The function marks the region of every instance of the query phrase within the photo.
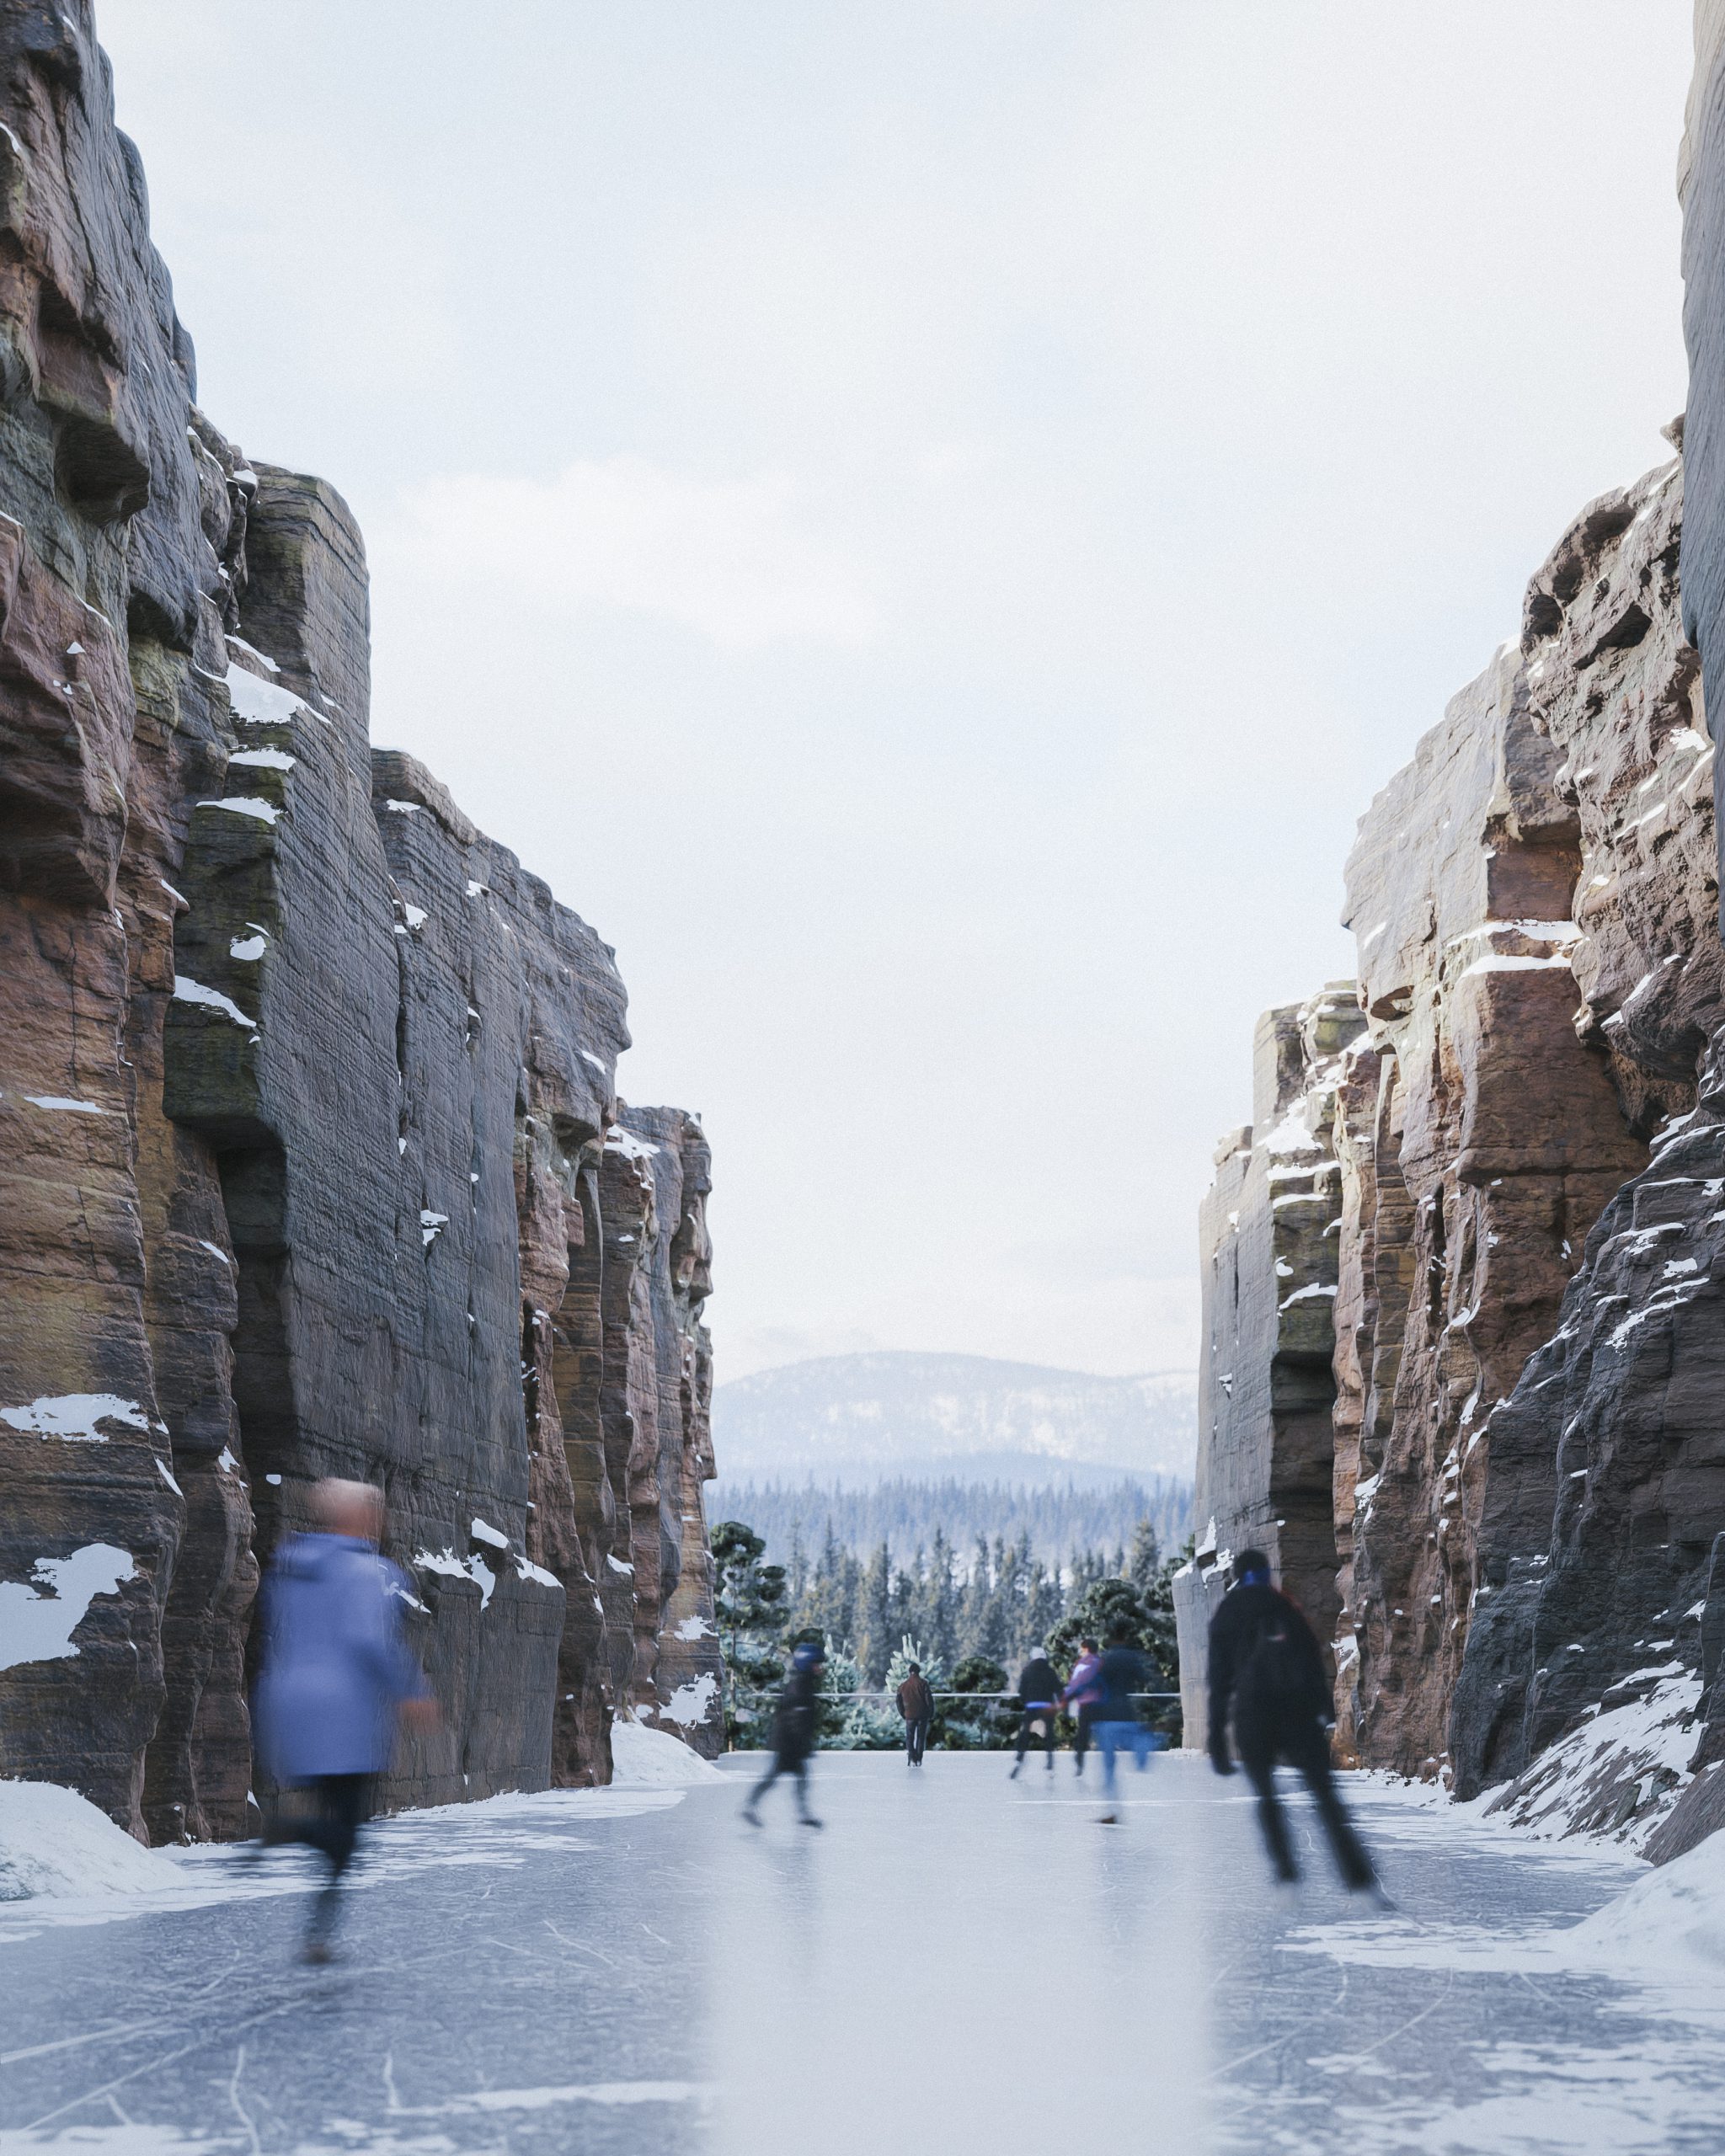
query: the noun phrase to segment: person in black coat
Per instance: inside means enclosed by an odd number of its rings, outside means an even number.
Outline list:
[[[1039,1653],[1026,1662],[1021,1673],[1018,1689],[1021,1712],[1015,1764],[1008,1778],[1014,1778],[1022,1769],[1033,1733],[1039,1732],[1045,1750],[1047,1769],[1052,1770],[1056,1732],[1056,1718],[1063,1695],[1060,1678],[1044,1654]]]
[[[1270,1561],[1261,1550],[1247,1550],[1235,1561],[1236,1580],[1213,1616],[1209,1636],[1209,1755],[1219,1775],[1234,1772],[1228,1742],[1229,1706],[1240,1760],[1257,1794],[1262,1829],[1278,1879],[1290,1882],[1299,1876],[1273,1774],[1279,1759],[1302,1775],[1320,1812],[1338,1870],[1350,1891],[1375,1890],[1376,1875],[1340,1800],[1332,1770],[1328,1737],[1333,1710],[1319,1643],[1295,1604],[1270,1584]]]
[[[766,1773],[751,1791],[741,1815],[751,1826],[761,1824],[756,1806],[779,1775],[788,1773],[795,1780],[799,1819],[806,1827],[819,1828],[823,1823],[809,1811],[807,1785],[809,1762],[817,1745],[819,1684],[826,1658],[824,1648],[817,1642],[804,1641],[793,1651],[792,1667],[775,1710],[772,1729],[773,1758]]]

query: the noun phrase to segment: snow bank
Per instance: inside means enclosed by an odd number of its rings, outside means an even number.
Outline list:
[[[1538,1756],[1516,1780],[1487,1795],[1484,1809],[1542,1838],[1577,1834],[1608,1838],[1639,1853],[1662,1822],[1690,1779],[1687,1768],[1697,1739],[1694,1720],[1702,1690],[1701,1678],[1677,1661],[1637,1672],[1605,1696],[1631,1693],[1621,1704],[1600,1707],[1578,1728]]]
[[[100,1894],[151,1892],[175,1887],[178,1871],[168,1859],[147,1850],[77,1791],[49,1783],[0,1780],[0,1903],[40,1897],[78,1897]]]
[[[613,1788],[673,1788],[725,1780],[720,1770],[669,1732],[654,1730],[633,1720],[619,1718],[613,1722],[611,1733],[614,1769]]]
[[[1613,1963],[1654,1964],[1664,1969],[1680,1960],[1702,1966],[1715,1974],[1725,1970],[1725,1833],[1716,1833],[1665,1867],[1653,1870],[1573,1930],[1568,1941],[1584,1958]]]

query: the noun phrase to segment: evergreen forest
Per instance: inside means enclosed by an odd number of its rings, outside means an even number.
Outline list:
[[[772,1705],[793,1646],[802,1639],[820,1639],[827,1651],[823,1742],[840,1748],[871,1748],[898,1743],[902,1732],[892,1698],[914,1658],[937,1696],[933,1744],[962,1748],[996,1747],[1009,1742],[1017,1719],[1012,1690],[1017,1671],[1033,1654],[1046,1652],[1065,1678],[1086,1636],[1102,1639],[1117,1622],[1144,1657],[1146,1690],[1172,1695],[1179,1684],[1170,1577],[1189,1548],[1166,1556],[1154,1519],[1140,1515],[1122,1543],[1075,1550],[1064,1565],[1046,1562],[1023,1528],[1014,1540],[980,1534],[961,1551],[937,1524],[928,1542],[899,1560],[884,1538],[863,1556],[846,1545],[831,1518],[812,1548],[794,1524],[782,1559],[750,1523],[724,1519],[711,1537],[717,1572],[716,1610],[727,1674],[727,1729],[734,1746],[759,1746],[769,1742]],[[1178,1742],[1178,1708],[1166,1698],[1144,1702],[1146,1717]]]
[[[979,1537],[1013,1546],[1027,1537],[1032,1550],[1049,1568],[1069,1566],[1088,1551],[1117,1552],[1130,1544],[1139,1520],[1149,1518],[1162,1550],[1178,1550],[1191,1533],[1193,1489],[1189,1480],[1159,1476],[1099,1477],[1092,1474],[1040,1486],[1017,1479],[969,1480],[954,1477],[901,1476],[856,1486],[836,1482],[721,1478],[709,1494],[708,1518],[744,1520],[764,1538],[771,1560],[796,1569],[798,1551],[820,1548],[829,1534],[865,1562],[884,1541],[897,1554],[930,1550],[940,1534],[959,1552],[972,1552]]]

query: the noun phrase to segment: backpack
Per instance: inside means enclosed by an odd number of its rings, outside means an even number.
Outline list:
[[[1311,1673],[1309,1658],[1295,1629],[1296,1620],[1279,1611],[1264,1623],[1239,1672],[1236,1688],[1242,1696],[1252,1696],[1259,1705],[1305,1708],[1311,1703]]]

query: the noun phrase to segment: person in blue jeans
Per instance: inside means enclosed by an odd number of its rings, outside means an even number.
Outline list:
[[[1118,1621],[1110,1626],[1094,1679],[1099,1695],[1091,1717],[1090,1733],[1102,1758],[1104,1800],[1112,1802],[1116,1792],[1115,1761],[1118,1752],[1130,1747],[1140,1772],[1146,1769],[1153,1742],[1151,1732],[1140,1718],[1133,1694],[1147,1689],[1151,1671],[1146,1657],[1130,1645],[1126,1626]],[[1118,1814],[1111,1809],[1102,1815],[1100,1823],[1118,1824]]]

